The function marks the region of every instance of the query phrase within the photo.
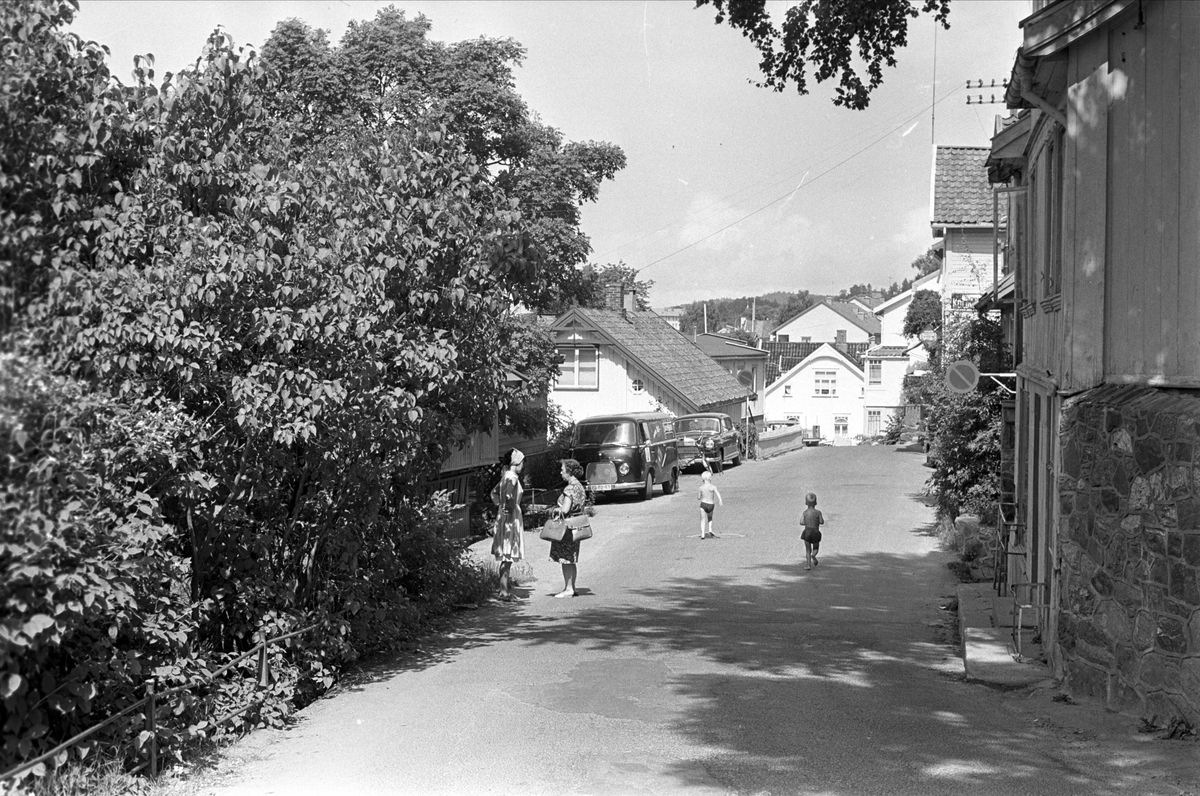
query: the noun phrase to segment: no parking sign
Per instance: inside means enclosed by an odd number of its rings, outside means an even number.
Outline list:
[[[963,394],[973,391],[977,386],[980,374],[974,363],[966,360],[959,360],[947,366],[945,374],[945,384],[952,392]]]

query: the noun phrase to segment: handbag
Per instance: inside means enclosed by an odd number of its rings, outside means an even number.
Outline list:
[[[562,516],[558,515],[547,519],[543,525],[539,534],[540,539],[554,542],[561,541],[565,534],[567,527],[566,522]]]
[[[574,542],[593,537],[589,519],[586,515],[576,515],[564,518],[559,514],[548,519],[542,527],[538,537],[553,542],[562,541],[569,529],[571,533]]]
[[[576,542],[593,537],[592,530],[589,518],[585,515],[578,515],[565,518],[566,527],[570,529],[572,534],[572,540]]]

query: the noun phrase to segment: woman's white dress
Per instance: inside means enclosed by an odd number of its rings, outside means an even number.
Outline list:
[[[511,470],[506,470],[498,487],[499,497],[498,516],[491,549],[493,555],[499,562],[514,562],[522,560],[524,556],[523,535],[523,520],[520,505],[523,489],[516,473]]]

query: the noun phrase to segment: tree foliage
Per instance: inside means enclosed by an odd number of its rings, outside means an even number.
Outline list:
[[[934,471],[929,480],[939,516],[952,521],[965,512],[975,513],[987,521],[993,516],[1000,493],[1000,449],[1003,391],[991,380],[982,380],[977,389],[965,394],[954,393],[945,386],[945,371],[939,364],[924,376],[918,377],[908,384],[906,400],[924,405],[926,430]],[[1011,368],[1011,360],[1001,344],[1002,331],[998,322],[987,318],[978,318],[966,325],[963,356],[977,364],[983,372],[1003,372]]]
[[[300,143],[326,150],[338,146],[343,137],[363,128],[404,129],[420,126],[444,126],[479,164],[493,172],[495,183],[519,203],[525,228],[542,251],[545,277],[522,284],[515,298],[534,309],[547,309],[578,298],[588,287],[580,284],[580,269],[590,251],[590,242],[580,228],[582,204],[598,199],[600,186],[626,165],[623,151],[607,142],[570,142],[556,129],[539,122],[516,91],[513,70],[524,59],[524,49],[512,39],[480,38],[448,45],[428,39],[432,23],[421,14],[411,19],[390,5],[370,20],[352,23],[338,46],[330,45],[327,34],[293,18],[279,24],[263,47],[263,62],[278,74],[282,92],[267,105],[273,119],[294,133]]]
[[[274,722],[330,685],[340,665],[401,640],[423,617],[479,595],[484,576],[442,533],[450,508],[423,486],[467,431],[530,421],[526,407],[558,370],[552,341],[513,316],[512,307],[577,289],[577,260],[588,246],[564,209],[590,199],[624,159],[609,145],[572,145],[531,119],[510,81],[518,45],[482,40],[455,47],[427,41],[428,22],[391,11],[352,27],[338,49],[304,23],[283,22],[260,58],[217,31],[192,69],[157,81],[148,61],[139,60],[131,87],[112,79],[100,48],[65,31],[75,8],[52,0],[2,5],[0,287],[4,304],[0,369],[0,691],[7,717],[0,734],[0,767],[7,768],[131,703],[150,672],[165,686],[190,685],[173,719],[160,718],[160,742],[175,754],[188,737],[214,731],[213,719],[247,706],[253,684],[236,670],[210,686],[205,675],[264,636],[320,622],[305,645],[271,652],[277,681],[236,723]],[[118,744],[127,725],[119,724],[97,740]],[[145,734],[121,750],[144,755]]]
[[[653,280],[637,280],[638,271],[622,261],[615,264],[590,265],[584,269],[577,301],[582,306],[600,309],[605,308],[605,286],[612,284],[620,284],[635,296],[635,305],[638,310],[647,310],[651,309],[649,293],[654,284]]]
[[[909,0],[802,0],[788,5],[781,21],[772,20],[765,0],[696,0],[697,7],[710,4],[716,9],[716,24],[727,23],[751,40],[761,55],[760,69],[765,79],[757,84],[781,91],[792,84],[800,94],[807,94],[810,74],[819,83],[836,78],[838,82],[833,101],[835,105],[857,110],[868,108],[871,92],[883,83],[883,66],[896,67],[896,51],[906,46],[909,23],[925,12],[948,30],[949,0],[923,0],[919,5]]]
[[[932,247],[922,255],[916,258],[910,266],[917,271],[917,277],[919,278],[936,271],[940,270],[942,263],[942,253],[940,249]]]

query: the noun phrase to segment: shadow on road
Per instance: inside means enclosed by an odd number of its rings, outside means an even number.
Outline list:
[[[462,615],[451,630],[414,652],[364,670],[349,688],[448,661],[468,649],[501,641],[534,647],[568,645],[606,654],[561,675],[542,707],[568,713],[590,713],[661,724],[709,751],[702,760],[680,760],[671,773],[685,790],[719,783],[740,793],[893,793],[901,782],[920,786],[907,792],[959,794],[969,787],[988,793],[1131,793],[1160,758],[1153,744],[1130,744],[1114,757],[1110,748],[1048,741],[1051,730],[1018,721],[988,705],[963,710],[983,687],[964,683],[948,637],[949,624],[928,584],[945,581],[946,596],[953,590],[940,553],[919,557],[877,553],[851,556],[828,555],[812,573],[785,562],[754,565],[731,577],[677,578],[652,588],[629,590],[614,599],[619,584],[591,583],[604,601],[571,599],[569,613],[543,614],[543,596]]]

